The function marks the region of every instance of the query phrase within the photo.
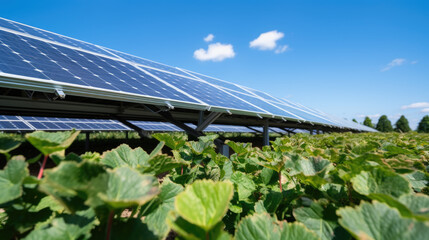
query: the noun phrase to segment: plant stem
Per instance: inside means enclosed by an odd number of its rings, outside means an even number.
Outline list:
[[[281,176],[281,171],[279,171],[279,184],[280,190],[282,193],[282,189]]]
[[[209,234],[210,233],[206,232],[206,240],[207,240],[211,239],[209,238]]]
[[[181,166],[181,175],[183,175],[183,166]]]
[[[47,161],[48,155],[45,155],[44,158],[42,165],[39,171],[38,178],[39,179],[41,179],[43,175],[43,172]]]
[[[107,225],[106,234],[106,240],[110,240],[110,237],[112,225],[114,214],[114,210],[111,210],[109,214]]]

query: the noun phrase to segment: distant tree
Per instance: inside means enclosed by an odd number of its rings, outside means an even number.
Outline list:
[[[429,115],[425,115],[427,116],[424,116],[420,122],[419,122],[417,130],[420,133],[429,133]]]
[[[366,116],[364,121],[363,124],[364,125],[369,127],[374,128],[374,126],[371,120],[368,116]]]
[[[397,132],[407,132],[411,131],[411,128],[409,127],[409,123],[407,119],[406,119],[404,115],[402,115],[397,121],[395,124],[395,129],[393,129]]]
[[[358,123],[358,121],[357,120],[353,118],[352,121],[356,123]]]
[[[386,115],[382,115],[379,119],[377,124],[376,129],[377,130],[381,132],[389,132],[393,131],[393,129],[392,125],[390,121],[387,117]]]

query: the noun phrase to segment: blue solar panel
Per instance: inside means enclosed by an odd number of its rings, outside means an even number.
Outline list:
[[[14,116],[0,115],[0,130],[6,131],[16,130],[14,131],[25,130],[36,130],[57,131],[70,130],[72,129],[88,131],[125,131],[132,130],[118,121],[114,120],[83,119],[69,118],[56,118],[44,117]]]
[[[136,64],[144,66],[158,69],[182,75],[187,76],[184,72],[174,67],[173,67],[159,63],[142,58],[131,55],[114,50],[108,49],[106,47],[106,49],[122,59],[129,61]]]
[[[126,93],[130,93],[166,99],[171,99],[195,103],[197,103],[197,101],[135,68],[129,64],[109,59],[63,47],[54,45],[37,40],[20,36],[0,30],[0,71],[7,73],[57,81],[89,87],[93,87]]]
[[[32,130],[32,128],[20,120],[5,120],[1,119],[0,122],[0,131],[19,131],[28,130]]]
[[[143,68],[152,74],[190,94],[194,96],[198,96],[200,100],[209,105],[216,107],[220,107],[229,109],[233,109],[247,111],[258,112],[263,113],[263,110],[257,108],[223,91],[218,88],[204,82],[159,71],[151,69]]]
[[[165,132],[178,131],[184,131],[173,124],[166,122],[162,122],[144,121],[128,121],[132,124],[135,125],[145,131]]]
[[[187,70],[182,70],[190,76],[195,78],[195,77],[205,81],[212,84],[216,85],[223,88],[229,89],[240,92],[245,92],[243,93],[247,92],[245,91],[241,88],[238,85],[221,80],[210,77],[200,74],[192,72]]]
[[[256,106],[260,107],[269,112],[273,115],[289,118],[295,119],[299,119],[303,119],[298,116],[294,115],[280,108],[268,103],[265,101],[250,95],[240,93],[236,92],[232,92],[234,95]]]
[[[32,27],[19,23],[11,21],[6,19],[0,18],[0,27],[8,28],[9,29],[23,33],[25,33],[37,37],[45,39],[59,43],[64,44],[78,48],[97,53],[102,54],[113,57],[113,55],[105,50],[93,44],[88,43],[63,36],[43,30]]]

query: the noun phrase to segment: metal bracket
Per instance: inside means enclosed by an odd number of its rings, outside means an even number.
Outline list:
[[[199,124],[195,130],[198,131],[203,131],[205,129],[217,119],[222,115],[222,113],[216,112],[211,112],[207,118],[200,123]]]

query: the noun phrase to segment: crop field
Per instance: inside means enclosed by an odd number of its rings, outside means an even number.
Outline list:
[[[75,142],[84,140],[78,131],[60,132],[47,132],[37,131],[23,136],[0,134],[0,152],[3,156],[4,167],[0,172],[0,239],[235,239],[239,240],[286,239],[429,239],[429,134],[407,133],[363,133],[359,134],[343,133],[313,135],[303,134],[277,138],[271,142],[270,146],[256,147],[249,143],[225,141],[232,151],[229,157],[217,153],[214,140],[219,136],[212,134],[190,142],[184,134],[157,133],[152,135],[154,145],[149,151],[137,146],[137,136],[130,136],[130,144],[121,144],[103,152],[65,151]],[[38,152],[24,151],[32,145]],[[116,137],[103,135],[107,139]]]

